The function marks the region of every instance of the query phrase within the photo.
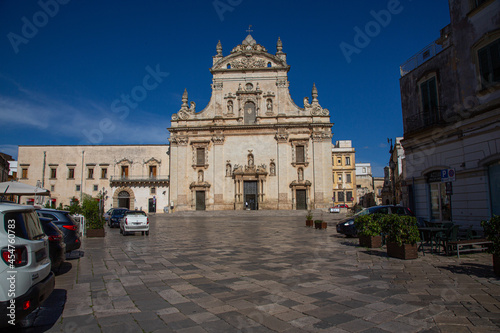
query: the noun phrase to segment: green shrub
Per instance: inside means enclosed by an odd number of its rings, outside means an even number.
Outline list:
[[[306,215],[306,220],[311,220],[313,219],[313,215],[311,210],[308,210],[307,214]]]
[[[481,224],[484,230],[485,237],[493,243],[489,248],[488,252],[494,254],[492,255],[500,256],[500,216],[495,215],[488,221],[482,221]]]
[[[420,241],[420,235],[418,230],[417,221],[415,217],[407,216],[401,216],[394,214],[388,214],[383,219],[382,226],[382,230],[387,236],[387,242],[396,243],[400,246],[404,244],[415,244]]]
[[[380,221],[375,214],[357,216],[354,222],[356,228],[359,235],[368,236],[376,236],[381,234],[382,228]]]
[[[85,194],[83,195],[82,210],[82,214],[85,216],[87,229],[99,229],[103,228],[104,222],[100,216],[99,207],[99,202],[97,198],[93,198],[89,195]]]

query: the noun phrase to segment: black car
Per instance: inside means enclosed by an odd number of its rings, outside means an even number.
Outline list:
[[[109,227],[119,227],[120,225],[120,219],[124,217],[125,212],[126,212],[129,210],[125,208],[116,208],[115,210],[114,208],[108,220],[108,223]]]
[[[52,221],[62,232],[64,236],[64,241],[66,244],[66,252],[70,252],[74,250],[79,249],[81,245],[81,241],[79,235],[78,224],[67,211],[63,211],[54,209],[44,209],[37,209],[37,212],[40,217],[44,217],[52,219]]]
[[[375,206],[366,208],[350,217],[347,218],[339,222],[336,227],[338,233],[343,234],[349,237],[357,237],[357,231],[354,224],[354,221],[357,216],[379,213],[380,214],[392,214],[403,215],[414,216],[410,209],[400,206],[394,206],[386,205],[384,206]]]
[[[51,270],[53,271],[59,268],[65,259],[66,247],[63,234],[56,225],[52,223],[52,219],[49,218],[39,217],[44,233],[48,236],[49,246],[49,255],[51,262]]]

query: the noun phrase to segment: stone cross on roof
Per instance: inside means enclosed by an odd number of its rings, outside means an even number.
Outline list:
[[[246,30],[249,34],[254,31],[251,29],[252,25],[249,25],[249,28]]]

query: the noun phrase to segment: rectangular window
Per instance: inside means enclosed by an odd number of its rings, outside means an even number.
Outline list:
[[[338,175],[338,182],[341,183],[342,183],[342,175],[340,172]]]
[[[68,179],[74,179],[75,175],[75,169],[73,168],[69,168],[68,171]]]
[[[347,201],[353,201],[352,198],[353,198],[352,191],[347,191],[346,193],[346,197]]]
[[[22,179],[27,179],[28,177],[28,169],[26,168],[22,168]]]
[[[420,84],[421,99],[422,107],[423,121],[425,126],[436,124],[439,118],[438,107],[438,97],[437,92],[436,77],[433,77],[428,80]]]
[[[88,168],[88,179],[93,179],[94,177],[94,168]]]
[[[101,179],[106,179],[107,177],[107,168],[101,168]]]
[[[55,179],[57,175],[57,169],[55,168],[51,168],[50,171],[50,177],[51,179]]]
[[[351,175],[352,174],[348,173],[346,175],[346,181],[347,183],[351,183]]]
[[[128,178],[129,170],[128,166],[121,166],[121,174],[122,178]]]
[[[339,202],[343,201],[341,202],[345,201],[344,194],[344,192],[338,192],[338,200]]]
[[[78,192],[81,190],[80,185],[76,185],[75,191],[76,190]]]
[[[55,185],[51,185],[51,192],[55,191]]]
[[[149,177],[152,178],[156,178],[157,174],[157,166],[149,166]]]
[[[345,165],[351,165],[350,158],[351,157],[345,157]]]
[[[305,148],[303,145],[299,145],[297,146],[296,147],[296,163],[304,163],[305,161]]]
[[[156,194],[156,188],[155,187],[151,187],[150,192],[150,194]]]
[[[482,88],[485,89],[493,85],[500,83],[500,39],[498,39],[490,44],[482,48],[478,52],[478,56],[480,75]]]
[[[98,185],[93,185],[93,191],[98,191]]]
[[[205,164],[205,148],[198,148],[196,149],[197,157],[197,163],[195,163],[199,166],[204,166]]]

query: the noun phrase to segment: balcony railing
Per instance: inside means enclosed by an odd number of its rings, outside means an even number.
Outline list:
[[[421,65],[430,59],[443,50],[442,45],[433,42],[404,63],[400,67],[400,71],[401,77],[405,76],[408,73]]]
[[[447,112],[447,108],[444,106],[435,106],[432,110],[411,115],[405,118],[404,125],[404,130],[405,134],[407,134],[422,130],[436,126],[445,124],[445,113]]]
[[[169,182],[169,176],[167,175],[160,175],[158,176],[112,176],[110,177],[110,181],[111,185],[116,184],[125,184],[123,183],[131,184],[135,183],[156,184],[164,184]]]

